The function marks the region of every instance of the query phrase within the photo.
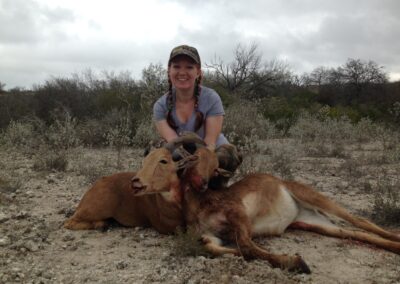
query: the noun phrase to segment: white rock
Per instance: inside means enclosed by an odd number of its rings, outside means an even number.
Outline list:
[[[24,249],[25,247],[28,251],[35,252],[39,250],[39,246],[35,243],[32,241],[27,241],[24,245]]]
[[[0,239],[0,247],[2,246],[6,246],[11,244],[11,240],[6,236],[1,238]]]

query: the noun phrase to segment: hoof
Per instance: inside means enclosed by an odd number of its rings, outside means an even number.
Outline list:
[[[296,256],[295,258],[294,265],[289,268],[289,271],[294,272],[296,272],[300,274],[311,274],[311,270],[310,269],[306,263],[302,258],[301,256]]]
[[[310,274],[311,274],[311,270],[310,269],[303,259],[300,256],[299,258],[299,273]]]

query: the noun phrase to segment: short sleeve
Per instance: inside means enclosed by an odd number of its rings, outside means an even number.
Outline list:
[[[225,114],[221,98],[220,97],[214,90],[211,90],[209,98],[209,108],[206,114],[206,116],[218,116],[223,115]]]
[[[166,100],[166,96],[164,95],[157,100],[153,106],[153,119],[156,121],[158,121],[166,119],[167,109]]]

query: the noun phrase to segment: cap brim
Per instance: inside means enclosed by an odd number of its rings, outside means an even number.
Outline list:
[[[171,56],[169,60],[169,62],[175,58],[179,56],[186,56],[192,59],[195,63],[200,64],[200,63],[197,58],[194,54],[188,51],[183,50],[179,52],[178,53]]]

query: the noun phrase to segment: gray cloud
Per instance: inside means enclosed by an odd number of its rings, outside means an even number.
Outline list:
[[[50,9],[35,2],[30,0],[2,0],[0,3],[0,42],[2,45],[13,44],[22,44],[20,43],[30,44],[37,43],[52,37],[59,39],[63,37],[62,24],[66,22],[70,22],[74,20],[73,12],[62,8]]]
[[[237,1],[215,0],[170,1],[181,6],[186,19],[194,19],[180,22],[177,33],[172,30],[160,40],[140,40],[128,33],[120,39],[105,33],[101,22],[90,17],[84,21],[72,10],[59,6],[49,6],[33,0],[0,0],[0,81],[9,87],[18,86],[30,87],[33,83],[40,83],[51,76],[65,76],[88,69],[116,71],[129,70],[137,77],[141,75],[141,70],[150,63],[166,63],[171,48],[179,44],[186,43],[196,46],[200,51],[203,62],[210,62],[216,55],[227,61],[231,60],[234,47],[239,43],[246,44],[256,42],[266,61],[277,58],[286,59],[296,73],[309,71],[318,66],[337,66],[343,64],[349,58],[371,59],[384,66],[388,72],[400,73],[400,58],[398,54],[400,43],[400,1],[391,0],[366,0],[361,2],[354,0],[290,0],[286,1],[270,0]],[[71,31],[70,27],[78,23],[85,24],[84,29],[94,32],[94,36],[87,37]],[[151,21],[159,20],[149,15]],[[132,31],[142,27],[131,27]]]

